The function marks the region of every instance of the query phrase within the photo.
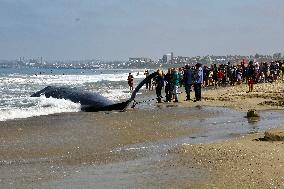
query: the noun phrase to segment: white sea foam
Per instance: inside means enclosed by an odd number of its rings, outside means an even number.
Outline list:
[[[11,74],[6,78],[1,80],[1,85],[6,85],[14,83],[21,84],[33,84],[46,85],[46,84],[50,85],[55,84],[68,85],[73,84],[71,85],[76,85],[86,83],[93,83],[103,81],[103,80],[108,81],[127,81],[128,73],[119,73],[115,74],[110,74],[88,75],[36,75],[38,76],[32,75],[19,75]],[[135,79],[140,79],[145,77],[144,75],[140,74],[138,76],[134,74]]]
[[[81,105],[78,103],[74,103],[68,100],[51,98],[46,98],[43,96],[37,98],[31,97],[29,97],[29,101],[33,101],[34,105],[35,106],[25,107],[15,107],[7,109],[3,108],[0,109],[0,121],[2,121],[14,119],[24,118],[36,116],[45,115],[64,112],[76,112],[80,111],[80,109]]]
[[[114,101],[118,101],[122,99],[126,99],[130,97],[131,95],[131,93],[129,92],[124,91],[121,89],[112,89],[110,90],[105,91],[101,94],[104,96],[109,99]]]

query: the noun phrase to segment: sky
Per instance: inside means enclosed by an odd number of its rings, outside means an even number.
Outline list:
[[[163,54],[173,52],[175,56],[192,56],[237,54],[248,55],[257,53],[264,54],[271,54],[275,52],[284,52],[284,31],[284,0],[279,0],[0,0],[0,59],[16,59],[20,57],[42,57],[47,60],[53,60],[88,59],[95,58],[107,60],[126,60],[130,57],[147,57],[155,59],[161,58]]]

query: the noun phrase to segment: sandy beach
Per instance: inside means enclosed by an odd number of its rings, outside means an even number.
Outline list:
[[[212,106],[219,106],[232,108],[241,111],[245,112],[250,109],[263,110],[267,110],[271,109],[276,110],[284,110],[283,102],[284,104],[284,93],[283,95],[284,87],[283,82],[278,81],[273,83],[262,83],[254,85],[254,89],[253,92],[248,93],[248,86],[245,84],[233,86],[223,87],[211,90],[203,90],[203,101],[198,103],[203,105]]]
[[[158,104],[154,102],[138,105],[134,110],[130,109],[125,112],[67,113],[0,122],[0,188],[284,188],[284,151],[283,142],[281,137],[274,141],[264,140],[264,132],[270,128],[280,127],[284,124],[283,113],[284,86],[282,82],[255,85],[255,92],[247,93],[247,86],[243,85],[203,91],[203,100],[199,102],[184,102],[184,92],[179,103],[166,103]],[[245,117],[246,111],[253,108],[260,112],[260,120],[253,120],[253,124]],[[153,98],[153,92],[144,92],[140,100]],[[281,135],[283,129],[273,130],[275,135]]]
[[[284,131],[284,126],[282,125],[276,129],[272,129],[265,132],[239,137],[232,140],[228,140],[216,143],[201,145],[182,145],[173,152],[183,164],[193,164],[199,166],[207,170],[210,176],[206,182],[201,182],[200,188],[284,188],[284,139],[283,135]],[[247,94],[247,85],[242,85],[231,87],[221,88],[203,92],[204,100],[198,104],[211,106],[223,106],[233,108],[243,112],[253,109],[259,111],[275,109],[283,112],[283,93],[284,87],[282,82],[277,82],[273,83],[264,83],[255,85],[254,91]]]

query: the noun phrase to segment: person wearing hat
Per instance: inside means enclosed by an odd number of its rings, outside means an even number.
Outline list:
[[[200,63],[197,63],[196,66],[195,82],[194,82],[195,98],[196,98],[195,101],[201,101],[201,86],[203,82],[203,69]]]

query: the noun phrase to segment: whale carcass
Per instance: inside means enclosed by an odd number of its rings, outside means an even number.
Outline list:
[[[116,103],[110,100],[96,92],[83,91],[79,89],[75,88],[68,87],[48,86],[41,90],[31,95],[31,97],[39,97],[43,95],[48,98],[51,97],[59,99],[66,99],[76,103],[80,103],[81,105],[81,109],[82,111],[91,112],[102,111],[121,110],[121,111],[125,110],[128,106],[135,98],[137,93],[144,84],[148,81],[157,76],[157,72],[154,72],[140,82],[133,92],[130,98],[122,102]]]

